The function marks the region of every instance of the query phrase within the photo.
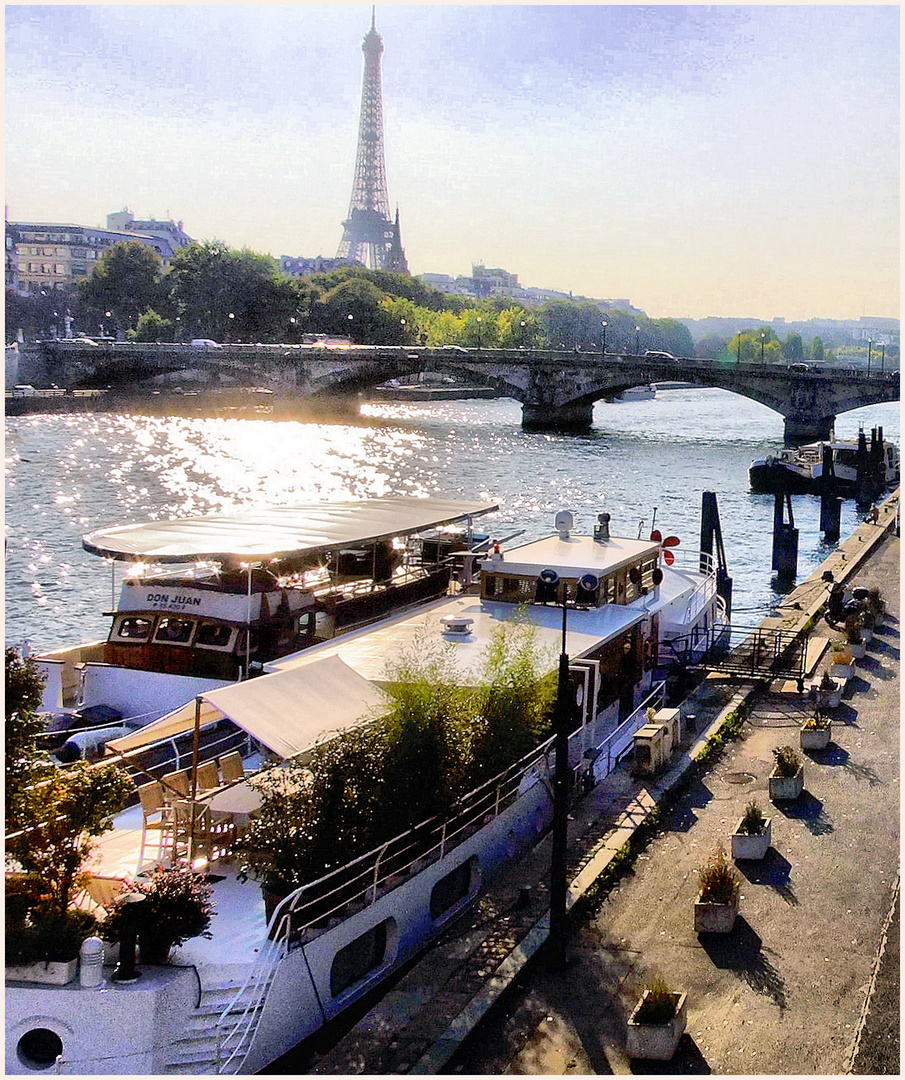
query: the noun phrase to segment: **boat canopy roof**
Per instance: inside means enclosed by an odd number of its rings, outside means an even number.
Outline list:
[[[158,563],[184,563],[209,560],[224,563],[278,560],[365,544],[413,534],[498,510],[498,504],[436,498],[392,497],[363,500],[276,506],[128,525],[99,530],[83,536],[83,547],[93,554],[118,560]]]
[[[381,689],[356,672],[338,656],[326,656],[311,665],[260,677],[203,692],[197,699],[200,727],[226,717],[282,759],[293,758],[311,749],[323,738],[372,720],[386,710],[387,701]],[[112,753],[123,754],[158,741],[191,732],[196,723],[196,700],[188,704],[131,734],[110,742],[107,749]]]

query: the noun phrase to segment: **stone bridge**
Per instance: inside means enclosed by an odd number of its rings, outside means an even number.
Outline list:
[[[590,429],[594,402],[648,382],[675,381],[725,389],[759,402],[783,416],[785,440],[796,443],[831,437],[836,415],[862,406],[899,400],[899,371],[871,372],[802,365],[741,363],[694,358],[587,352],[371,346],[333,347],[297,345],[226,345],[204,348],[167,344],[102,343],[90,345],[75,341],[49,341],[29,346],[29,358],[43,378],[62,387],[134,386],[168,372],[198,368],[230,381],[265,386],[285,396],[311,398],[355,395],[388,380],[426,371],[446,373],[473,385],[490,385],[521,403],[524,428],[579,431]]]

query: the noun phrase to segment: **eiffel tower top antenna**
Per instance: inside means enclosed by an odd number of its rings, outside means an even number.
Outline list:
[[[344,230],[337,257],[358,261],[373,269],[401,268],[401,272],[407,272],[398,231],[398,223],[391,220],[386,186],[381,81],[381,56],[383,52],[383,39],[376,29],[376,5],[372,5],[372,25],[363,40],[362,47],[365,58],[357,155],[348,219],[343,222]]]

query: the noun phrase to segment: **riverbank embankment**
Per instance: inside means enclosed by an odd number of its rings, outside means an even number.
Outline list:
[[[898,880],[899,593],[897,491],[881,508],[878,523],[859,526],[766,622],[821,638],[822,624],[814,624],[829,591],[822,575],[883,588],[888,617],[847,689],[829,750],[807,756],[805,792],[792,804],[771,806],[766,793],[774,746],[797,742],[797,729],[813,707],[792,683],[734,682],[711,675],[696,694],[697,730],[687,735],[681,756],[657,783],[645,783],[618,769],[573,809],[570,824],[570,907],[584,899],[585,910],[573,929],[566,972],[548,973],[541,959],[548,926],[549,838],[484,896],[470,917],[442,940],[346,1036],[319,1058],[308,1051],[307,1070],[319,1073],[625,1073],[634,1069],[625,1054],[625,1021],[645,981],[656,972],[689,993],[689,1025],[669,1072],[775,1073],[844,1072],[873,1030],[898,1032],[897,1012],[870,1026],[870,994]],[[723,842],[752,797],[774,817],[773,847],[767,861],[743,866],[741,913],[733,933],[717,940],[693,933],[692,908],[697,890],[697,868],[715,844]],[[706,758],[722,726],[743,714],[739,737]],[[820,645],[807,651],[812,668],[825,662]],[[610,874],[616,883],[609,891],[599,886]]]

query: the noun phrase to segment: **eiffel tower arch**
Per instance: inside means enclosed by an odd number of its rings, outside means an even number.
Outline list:
[[[358,144],[354,179],[348,219],[343,222],[344,230],[337,257],[358,261],[372,269],[385,269],[408,274],[408,269],[401,244],[398,207],[394,221],[390,216],[386,186],[381,78],[382,36],[376,31],[376,15],[372,9],[372,26],[361,43],[365,59]]]

